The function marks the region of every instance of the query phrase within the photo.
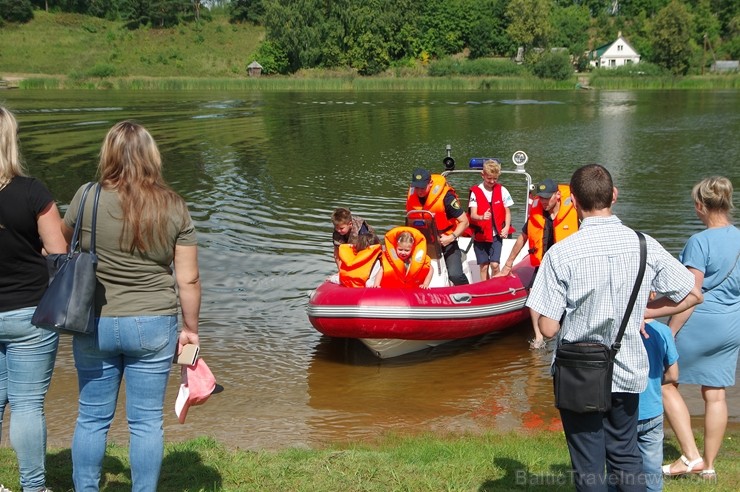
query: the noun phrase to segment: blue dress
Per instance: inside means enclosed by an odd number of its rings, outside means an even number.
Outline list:
[[[679,383],[696,384],[715,387],[734,386],[737,361],[740,348],[740,261],[736,261],[740,247],[740,230],[733,225],[720,228],[708,229],[691,236],[679,258],[684,265],[703,271],[705,276],[703,284],[704,302],[698,305],[675,339],[679,355]]]

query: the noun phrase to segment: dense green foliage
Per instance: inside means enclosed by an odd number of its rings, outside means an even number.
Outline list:
[[[563,52],[546,52],[533,64],[532,69],[535,75],[543,79],[566,80],[571,77],[573,70],[571,65],[569,56]]]
[[[0,26],[3,20],[11,22],[20,22],[22,23],[30,21],[33,17],[33,9],[30,0],[0,0]]]
[[[656,16],[652,32],[652,42],[654,49],[653,61],[670,70],[677,75],[684,75],[688,72],[692,49],[692,42],[690,29],[691,23],[690,15],[685,6],[676,0],[672,0],[670,4],[659,12]]]
[[[301,70],[347,68],[361,75],[375,75],[456,55],[469,59],[496,57],[513,58],[523,52],[526,66],[533,73],[553,72],[554,65],[545,70],[537,53],[564,48],[570,55],[570,63],[581,71],[587,68],[587,51],[613,41],[620,32],[642,56],[642,61],[651,62],[676,75],[700,74],[715,60],[740,58],[740,3],[735,0],[602,0],[0,0],[0,14],[8,22],[28,22],[34,13],[31,9],[77,13],[121,22],[129,29],[162,29],[206,22],[225,15],[235,24],[245,23],[264,27],[265,36],[256,54],[266,73],[294,73]],[[558,57],[547,57],[548,64]]]
[[[428,74],[432,76],[486,76],[509,77],[519,77],[527,75],[527,69],[522,65],[516,64],[507,59],[479,59],[468,61],[450,58],[445,58],[429,64]]]

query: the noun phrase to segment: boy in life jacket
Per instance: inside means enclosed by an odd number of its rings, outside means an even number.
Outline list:
[[[438,239],[441,246],[446,265],[449,281],[455,285],[464,285],[469,283],[468,279],[464,273],[462,262],[462,252],[459,247],[457,240],[469,225],[467,214],[462,207],[454,189],[447,182],[446,178],[439,174],[431,174],[428,170],[421,168],[413,170],[411,184],[407,197],[406,211],[424,210],[433,214],[437,229],[440,235]]]
[[[431,259],[426,253],[426,240],[421,232],[411,227],[396,227],[385,234],[385,249],[382,256],[382,271],[374,278],[374,287],[411,288],[419,287],[424,289],[428,288],[433,276],[433,270],[431,266]]]
[[[340,266],[338,255],[338,249],[341,244],[345,244],[356,245],[359,234],[368,233],[375,237],[375,239],[379,244],[379,240],[373,228],[361,217],[352,214],[348,208],[336,208],[331,217],[334,229],[332,237],[334,248],[334,257],[338,270]]]
[[[339,274],[338,279],[340,284],[349,287],[361,287],[372,286],[371,281],[379,272],[381,267],[380,262],[381,246],[378,239],[374,234],[366,233],[360,233],[358,237],[356,245],[346,244],[342,244],[338,247],[339,269]]]
[[[490,279],[490,275],[498,273],[503,241],[510,234],[511,214],[509,209],[514,203],[508,190],[497,182],[501,172],[501,165],[496,159],[490,159],[484,162],[481,174],[483,182],[478,185],[471,187],[471,192],[469,200],[469,213],[471,226],[474,232],[473,241],[473,246],[482,281]]]
[[[570,187],[566,184],[557,184],[549,178],[536,185],[533,191],[534,199],[531,205],[528,219],[523,228],[521,234],[517,239],[505,264],[498,275],[509,275],[513,266],[513,262],[528,240],[529,252],[531,262],[535,269],[535,276],[544,255],[552,245],[577,231],[579,226],[577,212],[571,199]],[[531,310],[533,329],[535,336],[530,342],[530,348],[535,349],[545,348],[545,341],[538,325],[539,315]]]

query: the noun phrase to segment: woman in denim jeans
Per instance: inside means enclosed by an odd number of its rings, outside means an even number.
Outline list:
[[[73,349],[79,384],[79,411],[72,445],[73,479],[76,492],[98,491],[108,431],[114,416],[121,382],[125,381],[126,413],[130,435],[130,459],[133,491],[156,491],[164,447],[163,416],[164,397],[173,358],[179,345],[198,344],[198,321],[201,291],[199,278],[195,230],[184,200],[165,183],[161,173],[162,164],[157,145],[146,129],[134,122],[124,121],[112,126],[101,147],[99,169],[101,192],[98,206],[96,240],[98,287],[96,291],[97,329],[95,335],[74,335]],[[77,192],[65,214],[63,230],[67,238],[71,238],[84,185]],[[82,226],[83,248],[89,247],[93,200],[85,201]],[[178,294],[180,303],[182,328],[178,336]]]
[[[26,176],[20,160],[17,137],[17,123],[12,113],[0,106],[0,427],[6,405],[10,404],[12,415],[10,439],[18,459],[21,487],[28,492],[45,490],[46,423],[44,411],[44,401],[51,380],[58,344],[58,334],[30,324],[32,315],[48,284],[49,276],[42,249],[49,253],[65,253],[66,244],[61,232],[61,220],[58,210],[50,192],[40,181]]]

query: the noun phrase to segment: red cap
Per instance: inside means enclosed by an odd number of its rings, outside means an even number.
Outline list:
[[[205,362],[203,358],[199,358],[193,366],[181,366],[181,383],[175,406],[175,411],[181,424],[185,422],[189,407],[193,405],[200,405],[206,402],[207,400],[217,387],[215,378]]]

